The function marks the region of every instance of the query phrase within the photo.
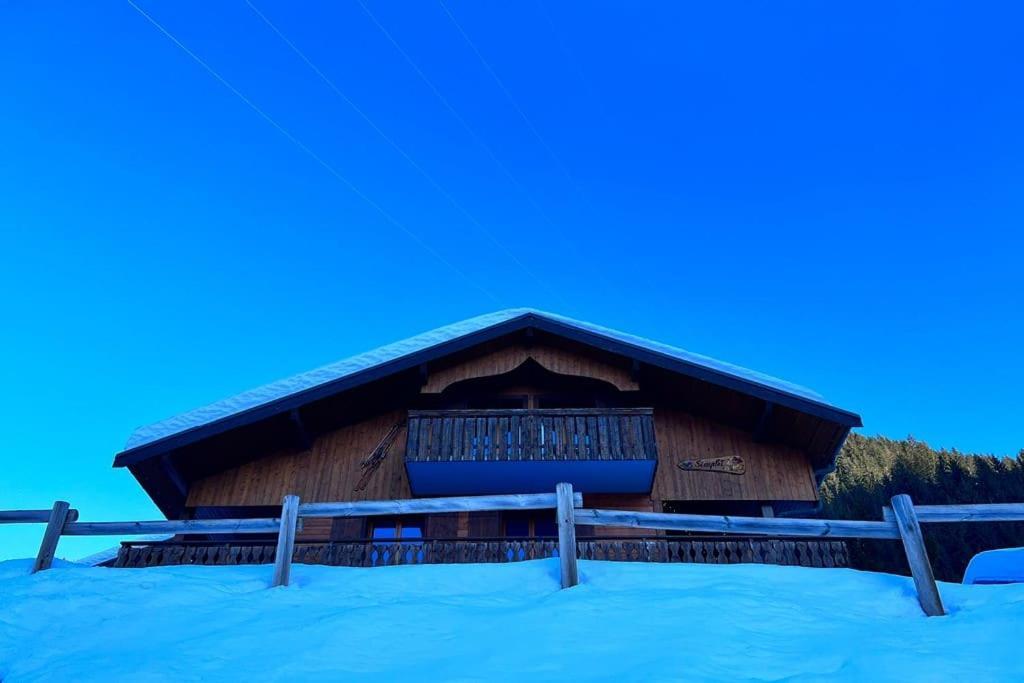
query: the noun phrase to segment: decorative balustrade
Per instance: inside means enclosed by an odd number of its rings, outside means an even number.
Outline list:
[[[472,410],[410,411],[409,416],[406,461],[413,462],[576,460],[656,460],[657,454],[654,435],[653,410],[649,408],[607,408],[601,409]]]

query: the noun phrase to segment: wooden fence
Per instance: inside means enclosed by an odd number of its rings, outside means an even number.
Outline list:
[[[300,503],[298,496],[285,496],[280,518],[216,520],[169,520],[134,522],[78,522],[78,513],[63,501],[56,502],[50,510],[0,511],[0,523],[47,523],[33,571],[48,569],[61,535],[137,535],[157,533],[184,534],[236,534],[277,532],[277,543],[272,555],[275,567],[272,586],[289,585],[291,564],[296,556],[295,535],[303,517],[336,517],[443,513],[492,510],[556,509],[558,539],[530,551],[559,558],[561,583],[564,589],[578,584],[577,558],[658,561],[659,553],[671,551],[672,546],[637,545],[630,547],[630,558],[612,553],[597,540],[576,542],[575,525],[636,528],[755,536],[802,537],[822,540],[848,538],[902,540],[921,607],[928,617],[945,613],[923,541],[921,523],[1024,521],[1024,504],[914,506],[908,495],[897,495],[883,511],[883,521],[743,517],[654,513],[582,508],[582,498],[569,484],[559,483],[554,494],[524,494],[337,503]],[[413,562],[412,547],[396,543],[385,563],[401,563],[401,557]],[[243,552],[232,558],[232,550],[216,549],[212,560],[238,564]],[[250,550],[247,557],[270,561],[269,549]],[[297,562],[312,558],[300,545]],[[744,552],[739,545],[731,552]],[[209,560],[209,551],[199,551]]]

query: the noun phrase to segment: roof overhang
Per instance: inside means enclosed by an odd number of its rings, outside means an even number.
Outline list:
[[[205,439],[291,411],[313,402],[330,397],[404,371],[410,370],[460,351],[528,329],[535,329],[643,363],[733,390],[850,428],[862,426],[861,416],[820,401],[736,374],[688,360],[582,326],[535,312],[527,312],[486,327],[320,384],[120,452],[115,456],[114,467],[135,465]]]

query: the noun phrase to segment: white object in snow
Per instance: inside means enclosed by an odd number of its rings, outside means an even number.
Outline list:
[[[1024,548],[1009,548],[986,551],[976,554],[969,563],[963,579],[963,584],[991,584],[1024,583]]]

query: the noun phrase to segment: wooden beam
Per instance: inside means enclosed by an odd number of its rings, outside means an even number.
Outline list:
[[[451,497],[326,503],[307,503],[299,505],[298,513],[300,517],[355,517],[368,516],[443,513],[472,511],[526,510],[531,509],[557,509],[557,494],[540,494],[509,494],[484,496]],[[582,507],[582,495],[576,492],[573,496],[573,506]]]
[[[900,539],[900,533],[895,523],[888,522],[786,518],[743,517],[636,512],[632,511],[596,509],[580,509],[575,512],[576,525],[633,527],[638,528],[753,535],[854,538]]]
[[[1006,504],[974,504],[952,505],[915,505],[914,510],[919,522],[924,523],[983,522],[1024,521],[1024,503],[1010,503]],[[885,520],[893,522],[896,518],[892,509],[887,506],[883,508],[883,516]]]
[[[79,522],[66,524],[63,534],[72,536],[95,535],[136,535],[159,534],[230,534],[265,533],[277,531],[279,527],[279,520],[268,518],[263,519],[221,519],[199,520],[177,520],[94,522]]]
[[[289,411],[289,418],[293,426],[297,440],[302,450],[310,450],[313,445],[313,440],[308,432],[302,419],[299,411],[297,408]]]
[[[639,360],[633,359],[631,362],[630,377],[633,382],[639,383],[640,374],[641,370],[641,364]]]
[[[891,499],[892,508],[904,547],[916,589],[919,603],[927,616],[941,616],[945,613],[924,543],[919,522],[911,498],[905,494],[899,494]]]
[[[557,511],[561,588],[569,588],[578,584],[577,549],[575,530],[573,489],[571,484],[562,482],[556,485]]]
[[[163,454],[160,459],[162,469],[183,498],[187,498],[189,486],[178,470],[172,461],[170,454]]]
[[[44,509],[42,510],[12,510],[0,511],[0,524],[25,523],[37,523],[48,522],[53,510]],[[67,520],[72,521],[77,520],[79,512],[75,509],[69,509]]]
[[[286,495],[283,500],[278,539],[275,557],[275,567],[272,587],[283,586],[289,586],[290,572],[298,517],[299,497],[294,495]]]
[[[753,432],[753,440],[756,442],[763,442],[766,438],[767,428],[774,410],[774,403],[766,401],[763,408],[757,423]]]
[[[70,506],[67,501],[56,501],[51,509],[44,535],[32,569],[33,573],[51,568],[53,558],[60,538],[68,518]]]

